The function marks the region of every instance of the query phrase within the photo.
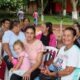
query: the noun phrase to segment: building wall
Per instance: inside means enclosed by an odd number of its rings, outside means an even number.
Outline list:
[[[72,11],[72,5],[70,1],[71,0],[66,0],[66,9],[68,13],[71,13]],[[61,3],[55,3],[55,12],[61,12],[62,8],[62,7]],[[80,13],[80,7],[77,8]]]

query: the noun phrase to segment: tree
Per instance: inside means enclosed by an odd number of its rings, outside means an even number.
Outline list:
[[[0,0],[0,9],[1,9],[5,10],[3,9],[7,10],[5,9],[11,10],[15,9],[16,11],[19,7],[20,9],[23,5],[23,0]]]
[[[71,0],[73,11],[72,12],[72,16],[73,20],[78,20],[78,14],[77,7],[79,0]]]

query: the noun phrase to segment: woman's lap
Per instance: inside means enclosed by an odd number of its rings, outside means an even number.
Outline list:
[[[9,79],[12,80],[22,80],[22,77],[19,76],[15,74],[12,74],[11,78]]]
[[[37,69],[33,72],[32,72],[30,80],[34,80],[40,73],[40,71],[41,70]],[[22,77],[19,76],[15,74],[12,74],[11,78],[9,79],[12,80],[22,80]]]

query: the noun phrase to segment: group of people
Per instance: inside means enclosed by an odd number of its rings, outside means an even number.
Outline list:
[[[41,66],[44,62],[43,60],[43,56],[48,52],[46,50],[45,52],[45,47],[48,46],[54,47],[56,48],[58,47],[57,42],[58,44],[57,39],[54,33],[52,28],[53,26],[51,22],[47,22],[40,25],[40,33],[37,33],[35,25],[31,25],[30,22],[29,18],[24,18],[22,22],[23,24],[21,25],[19,21],[13,20],[15,21],[9,21],[11,20],[7,19],[2,20],[0,30],[0,66],[3,66],[1,70],[0,75],[3,74],[2,80],[4,80],[5,67],[6,65],[9,71],[9,79],[12,80],[37,80],[35,79],[42,80],[54,80],[79,80],[80,70],[80,25],[77,23],[74,24],[74,26],[65,28],[65,29],[62,35],[62,40],[63,44],[62,47],[59,48],[57,55],[54,59],[48,60],[45,65]],[[50,69],[51,66],[51,71]]]
[[[34,25],[37,26],[38,25],[38,21],[39,15],[37,10],[36,9],[33,13],[33,16],[32,14],[34,21]],[[25,14],[21,8],[17,13],[18,19],[20,21],[22,21],[24,18]]]

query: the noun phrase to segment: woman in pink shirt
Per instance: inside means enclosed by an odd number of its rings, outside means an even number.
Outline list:
[[[26,38],[26,39],[24,43],[26,50],[26,51],[29,55],[29,56],[32,66],[27,75],[27,73],[24,74],[23,78],[29,78],[30,74],[31,74],[30,80],[34,80],[35,77],[38,76],[39,72],[40,73],[39,67],[41,63],[44,49],[44,47],[41,41],[35,38],[35,30],[34,26],[30,26],[26,28],[26,34],[25,32]]]
[[[36,36],[36,38],[41,40],[44,45],[44,46],[48,46],[55,47],[57,46],[57,42],[56,37],[52,30],[52,23],[51,22],[47,22],[43,24],[42,24],[41,28],[42,26],[42,33]],[[47,53],[50,54],[46,56],[44,60],[45,65],[48,65],[48,67],[50,63],[53,62],[54,58],[56,54],[57,53],[52,54],[54,53],[51,54],[51,52],[46,52],[47,55]],[[49,60],[46,59],[50,58],[49,59]],[[45,56],[45,55],[44,54],[44,56]],[[53,56],[53,57],[52,58],[52,56]]]
[[[40,39],[45,46],[49,46],[56,47],[57,43],[56,37],[53,32],[52,29],[52,23],[51,22],[47,22],[43,24],[42,25],[42,33],[36,36],[37,39]]]
[[[44,47],[41,41],[37,39],[36,38],[35,36],[36,32],[35,34],[36,31],[34,26],[28,26],[25,30],[25,34],[26,38],[24,42],[24,45],[27,53],[28,53],[31,64],[31,68],[30,69],[29,68],[27,72],[27,69],[25,73],[23,76],[23,79],[22,78],[22,77],[18,76],[14,74],[12,75],[10,80],[29,80],[34,80],[34,78],[38,76],[40,72],[39,66],[41,65],[42,59],[44,48]]]

